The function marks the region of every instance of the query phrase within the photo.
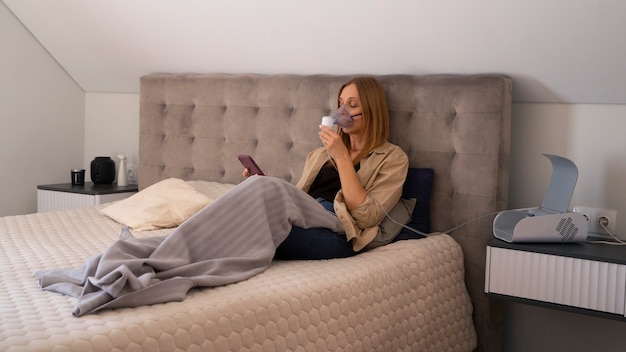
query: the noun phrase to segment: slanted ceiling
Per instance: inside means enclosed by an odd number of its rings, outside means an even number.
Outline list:
[[[260,0],[118,0],[96,1],[59,0],[2,0],[5,4],[84,90],[90,92],[139,92],[139,76],[153,72],[195,72],[333,74],[358,73],[385,74],[476,73],[491,72],[508,74],[514,78],[514,100],[521,102],[626,103],[626,48],[624,44],[626,0],[604,0],[497,1],[489,0],[318,0],[314,1]]]

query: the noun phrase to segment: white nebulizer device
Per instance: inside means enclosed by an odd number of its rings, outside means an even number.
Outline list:
[[[335,125],[346,128],[352,127],[354,123],[353,118],[348,111],[345,105],[341,105],[337,112],[334,116],[323,116],[321,124],[330,128],[331,128]]]
[[[333,128],[334,124],[334,118],[331,116],[323,116],[322,119],[321,124],[324,126],[331,128]]]

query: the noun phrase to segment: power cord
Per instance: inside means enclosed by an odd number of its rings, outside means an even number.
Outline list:
[[[374,199],[374,200],[383,210],[388,218],[393,222],[398,225],[402,226],[404,228],[421,235],[427,237],[434,235],[438,235],[444,233],[449,234],[458,229],[472,222],[488,216],[496,215],[504,211],[497,211],[483,214],[474,218],[468,220],[458,225],[443,232],[434,232],[427,234],[411,227],[401,223],[392,218],[385,209],[380,203]],[[626,241],[620,239],[608,229],[609,220],[606,216],[602,216],[598,219],[598,223],[607,233],[614,241],[596,240],[586,240],[587,243],[597,244],[618,245],[626,245]]]
[[[504,211],[497,211],[483,214],[468,220],[458,225],[443,232],[433,232],[428,234],[401,223],[392,218],[386,210],[376,199],[372,197],[374,201],[384,212],[387,218],[394,223],[408,230],[423,236],[427,237],[444,233],[449,234],[458,229],[470,223],[488,216],[496,215]],[[598,223],[614,241],[596,240],[586,240],[587,243],[597,244],[618,245],[626,245],[626,241],[620,239],[608,229],[609,219],[605,216],[599,216]]]
[[[427,234],[423,232],[401,223],[392,218],[390,215],[382,205],[373,197],[372,196],[373,201],[382,209],[388,219],[394,223],[406,229],[426,237],[430,236],[430,234]]]
[[[608,229],[609,219],[605,216],[600,216],[598,219],[598,223],[615,242],[602,240],[588,240],[585,242],[595,244],[620,245],[626,245],[626,241],[620,239]]]
[[[597,244],[618,245],[626,245],[626,241],[620,239],[608,229],[609,219],[605,216],[599,216],[598,223],[614,241],[596,240],[586,240],[587,243]],[[495,212],[487,213],[471,219],[442,233],[450,233],[459,228],[469,223],[477,220],[487,216],[494,215],[501,213],[503,211],[497,211]],[[440,234],[440,232],[435,232],[430,235]]]
[[[464,226],[474,221],[476,221],[482,218],[493,215],[497,215],[503,211],[496,211],[494,212],[486,213],[476,217],[468,220],[442,233],[450,233],[458,229],[459,228]],[[442,232],[436,232],[432,234],[439,234]]]
[[[379,205],[384,212],[387,218],[394,223],[406,229],[416,233],[423,236],[428,237],[434,235],[445,234],[449,234],[458,229],[472,222],[488,216],[495,215],[500,213],[503,211],[497,211],[484,214],[468,220],[454,227],[443,232],[433,232],[428,234],[401,223],[392,218],[386,210],[376,199],[372,197],[372,198],[377,205]]]

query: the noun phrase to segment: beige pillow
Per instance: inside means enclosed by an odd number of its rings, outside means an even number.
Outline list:
[[[183,180],[175,178],[170,178],[152,185],[129,197],[103,208],[101,212],[124,225],[134,230],[141,231],[175,227],[179,225],[213,200],[200,192]]]

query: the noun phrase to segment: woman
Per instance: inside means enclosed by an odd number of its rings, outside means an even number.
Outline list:
[[[275,177],[256,176],[250,177],[196,213],[167,236],[141,238],[125,237],[115,242],[102,253],[87,260],[81,269],[56,269],[38,271],[35,275],[43,289],[79,297],[73,315],[80,316],[107,308],[131,307],[184,299],[188,290],[194,287],[210,287],[237,282],[253,276],[267,269],[275,257],[287,259],[307,259],[347,257],[391,240],[401,229],[385,219],[387,211],[393,215],[396,208],[411,214],[399,201],[408,166],[407,156],[400,148],[387,142],[389,119],[385,97],[381,85],[374,78],[360,77],[347,82],[340,90],[338,104],[346,106],[355,123],[336,132],[322,125],[319,134],[323,146],[308,155],[302,177],[297,186]]]
[[[325,259],[351,256],[363,250],[385,243],[400,230],[390,222],[384,223],[396,228],[395,234],[388,234],[393,229],[379,228],[385,217],[399,202],[408,168],[408,156],[398,147],[388,142],[389,130],[389,114],[384,91],[380,83],[373,77],[356,77],[343,84],[339,91],[338,105],[346,107],[354,122],[350,128],[343,127],[337,132],[321,124],[319,135],[323,145],[309,154],[297,186],[319,201],[327,210],[335,212],[346,233],[337,233],[325,228],[304,229],[294,225],[289,235],[277,248],[277,259]],[[407,209],[405,219],[409,216],[411,211]],[[247,168],[243,174],[249,176]],[[384,235],[388,240],[380,240]]]

